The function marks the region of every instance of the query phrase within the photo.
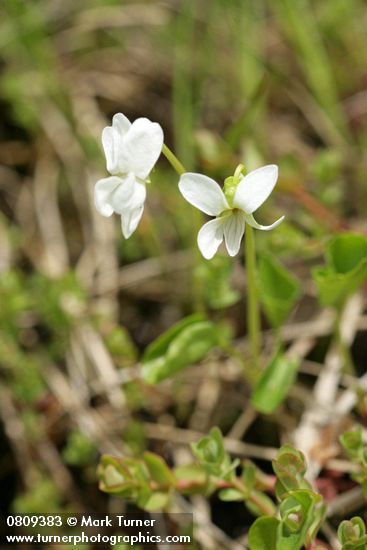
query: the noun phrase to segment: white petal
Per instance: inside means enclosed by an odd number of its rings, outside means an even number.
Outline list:
[[[121,113],[116,113],[113,117],[112,121],[112,125],[118,132],[121,136],[125,135],[128,131],[130,128],[132,124],[131,123],[127,117]]]
[[[96,183],[94,192],[95,204],[96,208],[102,215],[107,217],[113,214],[114,209],[111,203],[111,199],[114,192],[123,181],[120,177],[112,176],[100,180]]]
[[[217,218],[210,221],[203,225],[198,234],[198,245],[201,252],[205,259],[211,259],[215,254],[219,246],[223,240],[223,222],[222,218]]]
[[[271,193],[275,186],[278,176],[278,167],[275,165],[267,165],[251,172],[242,178],[236,190],[233,204],[247,213],[251,214],[264,203]]]
[[[112,122],[112,126],[105,127],[102,133],[102,142],[106,158],[107,170],[112,174],[123,173],[129,170],[125,170],[125,166],[120,166],[120,151],[124,149],[123,139],[131,127],[130,121],[121,113],[118,113],[114,115]]]
[[[252,227],[261,230],[268,231],[275,228],[276,227],[284,220],[285,216],[283,216],[277,220],[277,221],[272,224],[268,226],[266,226],[258,224],[252,215],[247,215],[246,213],[245,217],[245,221]]]
[[[139,223],[143,213],[144,205],[143,205],[133,210],[124,212],[121,217],[121,222],[122,232],[125,238],[128,239],[136,229]]]
[[[121,171],[132,172],[138,177],[142,179],[146,179],[157,161],[161,153],[163,144],[163,131],[160,125],[152,122],[146,118],[138,118],[131,126],[123,140],[123,146],[119,152],[119,164]]]
[[[240,211],[231,214],[225,217],[224,226],[224,235],[225,239],[226,247],[230,256],[234,256],[238,254],[242,238],[244,234],[245,228],[245,218],[243,213]]]
[[[118,173],[117,164],[116,152],[116,148],[115,141],[117,137],[115,132],[112,127],[105,127],[102,132],[102,143],[106,159],[107,170],[112,174]]]
[[[145,184],[135,179],[135,175],[131,173],[125,178],[120,178],[121,183],[120,184],[113,193],[111,199],[111,205],[116,213],[121,214],[121,215],[127,211],[133,210],[140,206],[144,203],[146,196],[146,191]]]
[[[220,186],[212,179],[204,175],[196,173],[186,173],[181,176],[179,183],[179,190],[188,202],[205,213],[212,216],[218,216],[225,210],[229,208],[228,203]]]

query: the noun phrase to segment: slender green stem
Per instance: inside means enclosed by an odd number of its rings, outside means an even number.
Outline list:
[[[163,144],[162,151],[163,154],[174,169],[179,175],[181,175],[186,172],[185,168],[182,164],[177,158],[172,151],[168,148],[166,144]]]
[[[245,260],[247,283],[247,323],[250,342],[250,348],[254,367],[259,367],[260,345],[260,314],[258,296],[258,292],[256,282],[256,269],[255,246],[254,236],[252,227],[246,224],[245,241]]]

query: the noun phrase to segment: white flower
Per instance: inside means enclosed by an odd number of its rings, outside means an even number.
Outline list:
[[[95,186],[95,204],[98,211],[104,216],[111,216],[114,212],[121,215],[122,232],[125,238],[129,238],[136,228],[142,216],[146,194],[145,184],[151,171],[159,157],[163,144],[163,131],[160,125],[152,122],[146,118],[140,118],[131,123],[122,113],[118,113],[113,116],[112,125],[103,129],[102,142],[106,158],[107,168],[112,176],[98,181]]]
[[[256,229],[267,230],[275,228],[283,221],[284,215],[270,226],[264,226],[257,223],[252,214],[262,205],[269,196],[275,186],[278,176],[278,169],[276,165],[267,165],[251,172],[244,176],[241,173],[238,177],[238,183],[233,181],[235,178],[228,178],[233,182],[224,193],[219,185],[212,179],[204,175],[193,173],[186,173],[181,176],[179,183],[179,189],[186,200],[194,206],[210,216],[214,216],[216,218],[204,224],[198,235],[198,246],[204,258],[209,259],[213,258],[224,238],[229,255],[234,256],[238,253],[241,241],[245,231],[245,222]]]

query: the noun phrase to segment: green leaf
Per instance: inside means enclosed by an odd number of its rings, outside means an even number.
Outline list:
[[[142,361],[145,362],[161,357],[166,353],[170,344],[174,339],[182,330],[191,325],[205,320],[202,314],[194,314],[187,317],[175,324],[162,334],[147,347],[143,355]]]
[[[197,443],[191,445],[193,454],[195,455],[201,465],[208,474],[222,477],[223,479],[230,478],[233,474],[234,469],[238,466],[240,460],[236,459],[231,462],[230,458],[225,451],[223,439],[221,432],[216,426],[210,432],[210,434],[201,438]]]
[[[365,525],[363,521],[360,517],[354,517],[350,520],[346,520],[341,522],[338,529],[338,537],[342,545],[342,550],[365,550],[367,543],[366,529]]]
[[[144,510],[151,511],[161,510],[165,508],[169,502],[170,498],[170,494],[166,492],[153,492],[149,496],[144,502],[140,501],[140,505]]]
[[[191,316],[170,329],[156,340],[147,350],[142,359],[142,376],[147,383],[155,384],[171,376],[186,367],[195,363],[200,360],[214,347],[219,344],[219,337],[218,330],[214,324],[208,321],[203,321],[200,316]]]
[[[248,493],[252,492],[251,491],[255,486],[257,478],[256,479],[257,472],[257,468],[251,461],[247,460],[244,464],[243,466],[242,475],[241,473],[242,482]]]
[[[258,279],[259,295],[266,315],[269,321],[274,328],[281,326],[287,318],[299,298],[300,292],[300,286],[298,280],[283,267],[276,258],[267,253],[263,253],[260,257],[258,267]]]
[[[309,526],[307,535],[309,540],[314,541],[321,526],[325,518],[326,508],[325,504],[319,504],[314,507],[313,514],[313,519]],[[317,548],[314,549],[317,550]]]
[[[228,488],[229,489],[224,489],[220,491],[218,495],[220,499],[220,500],[229,502],[234,501],[243,501],[244,499],[244,494],[237,490],[236,489]]]
[[[262,413],[269,414],[273,412],[282,402],[285,398],[296,377],[297,370],[299,365],[299,361],[286,358],[283,354],[278,353],[273,359],[262,374],[254,389],[251,400],[255,408]]]
[[[327,266],[315,268],[312,273],[313,278],[317,286],[321,303],[326,306],[342,307],[347,298],[359,289],[367,277],[367,238],[360,234],[346,233],[335,237],[329,242],[326,253]]]
[[[184,366],[192,364],[198,361],[204,357],[210,349],[217,345],[218,337],[214,324],[207,322],[201,322],[186,328],[173,340],[168,349],[166,357],[167,361],[172,364],[178,365],[180,369]]]
[[[342,445],[348,454],[351,458],[358,459],[360,455],[363,448],[362,431],[359,429],[355,430],[351,430],[343,433],[340,437],[340,441]]]
[[[192,450],[194,454],[200,462],[207,464],[221,464],[225,460],[226,456],[224,447],[223,438],[219,428],[215,427],[210,431],[210,434],[201,438],[197,443],[192,444]]]
[[[250,550],[278,550],[277,543],[277,533],[279,522],[279,520],[273,517],[262,517],[255,520],[255,521],[250,528],[248,538]]]
[[[160,485],[166,485],[171,486],[175,485],[176,481],[175,477],[166,463],[161,457],[153,453],[149,452],[145,452],[143,456],[144,461],[150,474],[153,481]]]
[[[135,484],[131,474],[127,465],[125,464],[124,459],[120,459],[107,455],[101,457],[97,472],[100,481],[99,486],[102,491],[109,493],[118,494],[127,498],[132,497],[135,488]]]
[[[261,491],[253,490],[250,496],[253,498],[248,498],[245,502],[247,509],[254,515],[260,517],[264,515],[264,510],[266,510],[266,514],[271,515],[275,515],[276,511],[276,507],[270,497]]]
[[[348,273],[357,267],[360,262],[367,259],[367,240],[365,236],[360,234],[347,233],[335,237],[330,241],[326,252],[327,262],[335,271],[335,272],[343,274]]]
[[[280,529],[278,535],[278,545],[277,550],[302,550],[307,540],[307,546],[311,544],[309,530],[314,524],[314,514],[316,506],[320,506],[324,514],[324,507],[321,505],[322,497],[310,490],[298,490],[296,491],[291,491],[287,497],[281,502],[280,509],[280,514],[281,518]],[[312,535],[316,534],[313,528]]]
[[[104,484],[106,489],[111,490],[115,490],[121,486],[125,484],[126,477],[116,468],[111,464],[105,466],[104,473]]]
[[[190,482],[184,490],[180,488],[180,492],[185,495],[199,493],[206,493],[208,486],[208,476],[205,470],[198,464],[189,464],[187,465],[180,466],[174,469],[174,473],[175,477],[178,481]]]
[[[308,481],[304,479],[304,477],[306,470],[306,465],[304,455],[299,451],[288,445],[285,445],[280,448],[277,458],[273,462],[273,469],[277,477],[276,490],[277,497],[281,499],[290,491],[300,489],[311,489],[311,486]]]

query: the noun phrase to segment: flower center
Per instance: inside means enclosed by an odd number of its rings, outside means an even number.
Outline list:
[[[233,208],[233,203],[236,190],[241,180],[241,176],[246,173],[244,165],[240,164],[237,167],[233,176],[226,178],[224,182],[224,189],[223,187],[224,194],[231,209]]]
[[[237,185],[235,185],[234,178],[235,177],[231,176],[225,179],[224,184],[224,189],[223,187],[224,194],[230,207],[232,207],[235,193]]]

